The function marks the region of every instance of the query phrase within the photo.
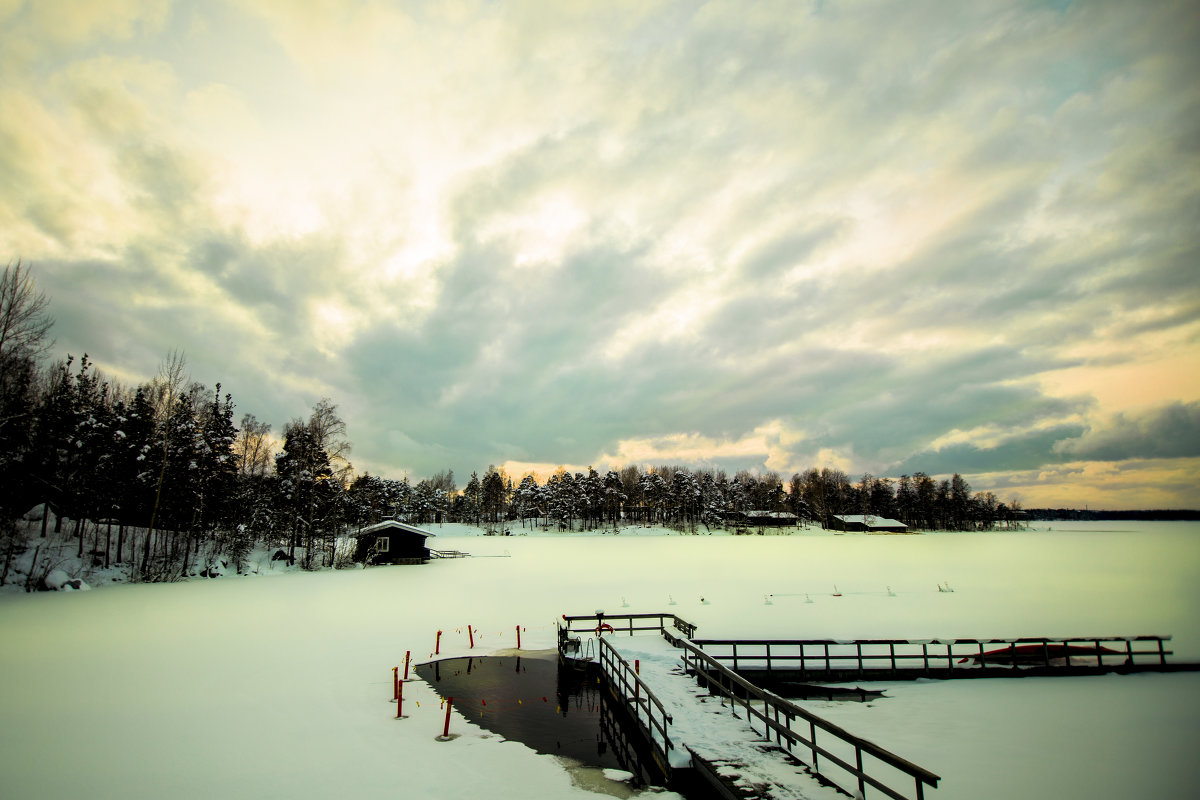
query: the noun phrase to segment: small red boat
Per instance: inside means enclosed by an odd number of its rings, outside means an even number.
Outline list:
[[[1107,647],[1090,645],[1071,645],[1047,642],[1003,647],[960,659],[959,663],[973,662],[980,665],[988,664],[1022,666],[1052,665],[1059,666],[1071,663],[1068,659],[1075,659],[1078,665],[1096,664],[1106,656],[1117,656],[1128,655],[1123,651],[1115,650]]]

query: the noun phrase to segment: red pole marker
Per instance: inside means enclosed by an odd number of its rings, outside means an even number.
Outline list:
[[[440,654],[440,639],[442,634],[442,630],[438,630],[437,633],[435,643],[435,655]]]
[[[394,690],[393,699],[397,699],[399,690],[398,667],[393,667],[393,686]]]
[[[468,625],[469,645],[470,649],[473,649],[474,644],[473,639],[473,631],[471,625]]]
[[[402,707],[403,699],[402,695],[403,691],[403,683],[397,683],[397,691],[396,695],[397,705],[396,719],[402,719]]]
[[[451,711],[452,697],[446,697],[446,709],[444,727],[442,737],[447,739],[449,735],[449,728]]]
[[[406,651],[406,655],[404,665],[404,675],[403,679],[406,681],[408,680],[410,659],[411,655],[411,651]]]
[[[517,648],[519,651],[521,648],[521,630],[520,625],[516,626]]]

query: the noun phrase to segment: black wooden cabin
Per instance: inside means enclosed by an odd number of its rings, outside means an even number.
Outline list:
[[[431,556],[425,540],[435,535],[418,527],[401,521],[389,519],[364,528],[352,535],[356,541],[354,560],[368,565],[377,564],[420,564],[428,561]]]

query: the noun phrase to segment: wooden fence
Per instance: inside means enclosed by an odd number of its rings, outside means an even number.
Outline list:
[[[906,677],[971,677],[1027,671],[1102,671],[1122,669],[1150,669],[1167,664],[1166,656],[1174,654],[1163,645],[1171,636],[1139,636],[1131,637],[1106,637],[922,640],[795,640],[713,639],[693,640],[693,644],[735,671],[773,674],[800,679],[888,679]]]
[[[695,675],[700,682],[744,709],[748,724],[756,733],[755,720],[761,725],[764,736],[809,765],[816,773],[848,793],[856,790],[865,799],[868,786],[895,800],[910,800],[894,784],[913,782],[915,800],[924,800],[924,786],[937,787],[939,776],[869,741],[857,736],[746,680],[705,651],[688,641],[673,639],[674,643],[682,650],[685,669]],[[854,786],[841,785],[847,781],[826,767],[826,763],[835,765],[850,776]],[[853,763],[846,758],[849,752],[853,752]]]
[[[631,635],[640,631],[651,631],[658,632],[666,629],[669,623],[690,639],[695,634],[696,626],[672,614],[665,613],[609,614],[599,612],[592,615],[579,615],[573,616],[563,615],[562,619],[566,622],[565,629],[570,632],[599,634],[610,633],[627,633]]]
[[[669,729],[674,719],[666,711],[662,703],[641,678],[634,667],[629,664],[606,639],[599,638],[598,650],[600,667],[614,696],[638,723],[646,737],[653,745],[653,755],[664,775],[671,775],[670,753],[674,748]]]

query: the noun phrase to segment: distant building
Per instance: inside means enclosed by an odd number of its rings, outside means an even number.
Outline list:
[[[859,532],[887,532],[904,533],[908,531],[908,525],[898,521],[873,515],[859,515],[831,515],[830,529]]]
[[[356,541],[353,560],[367,564],[419,564],[428,561],[431,556],[430,551],[426,544],[426,539],[435,535],[416,526],[393,519],[389,519],[362,529],[351,535]]]
[[[798,516],[789,512],[780,512],[760,510],[749,510],[744,512],[744,518],[747,524],[760,527],[791,527],[798,525]]]

